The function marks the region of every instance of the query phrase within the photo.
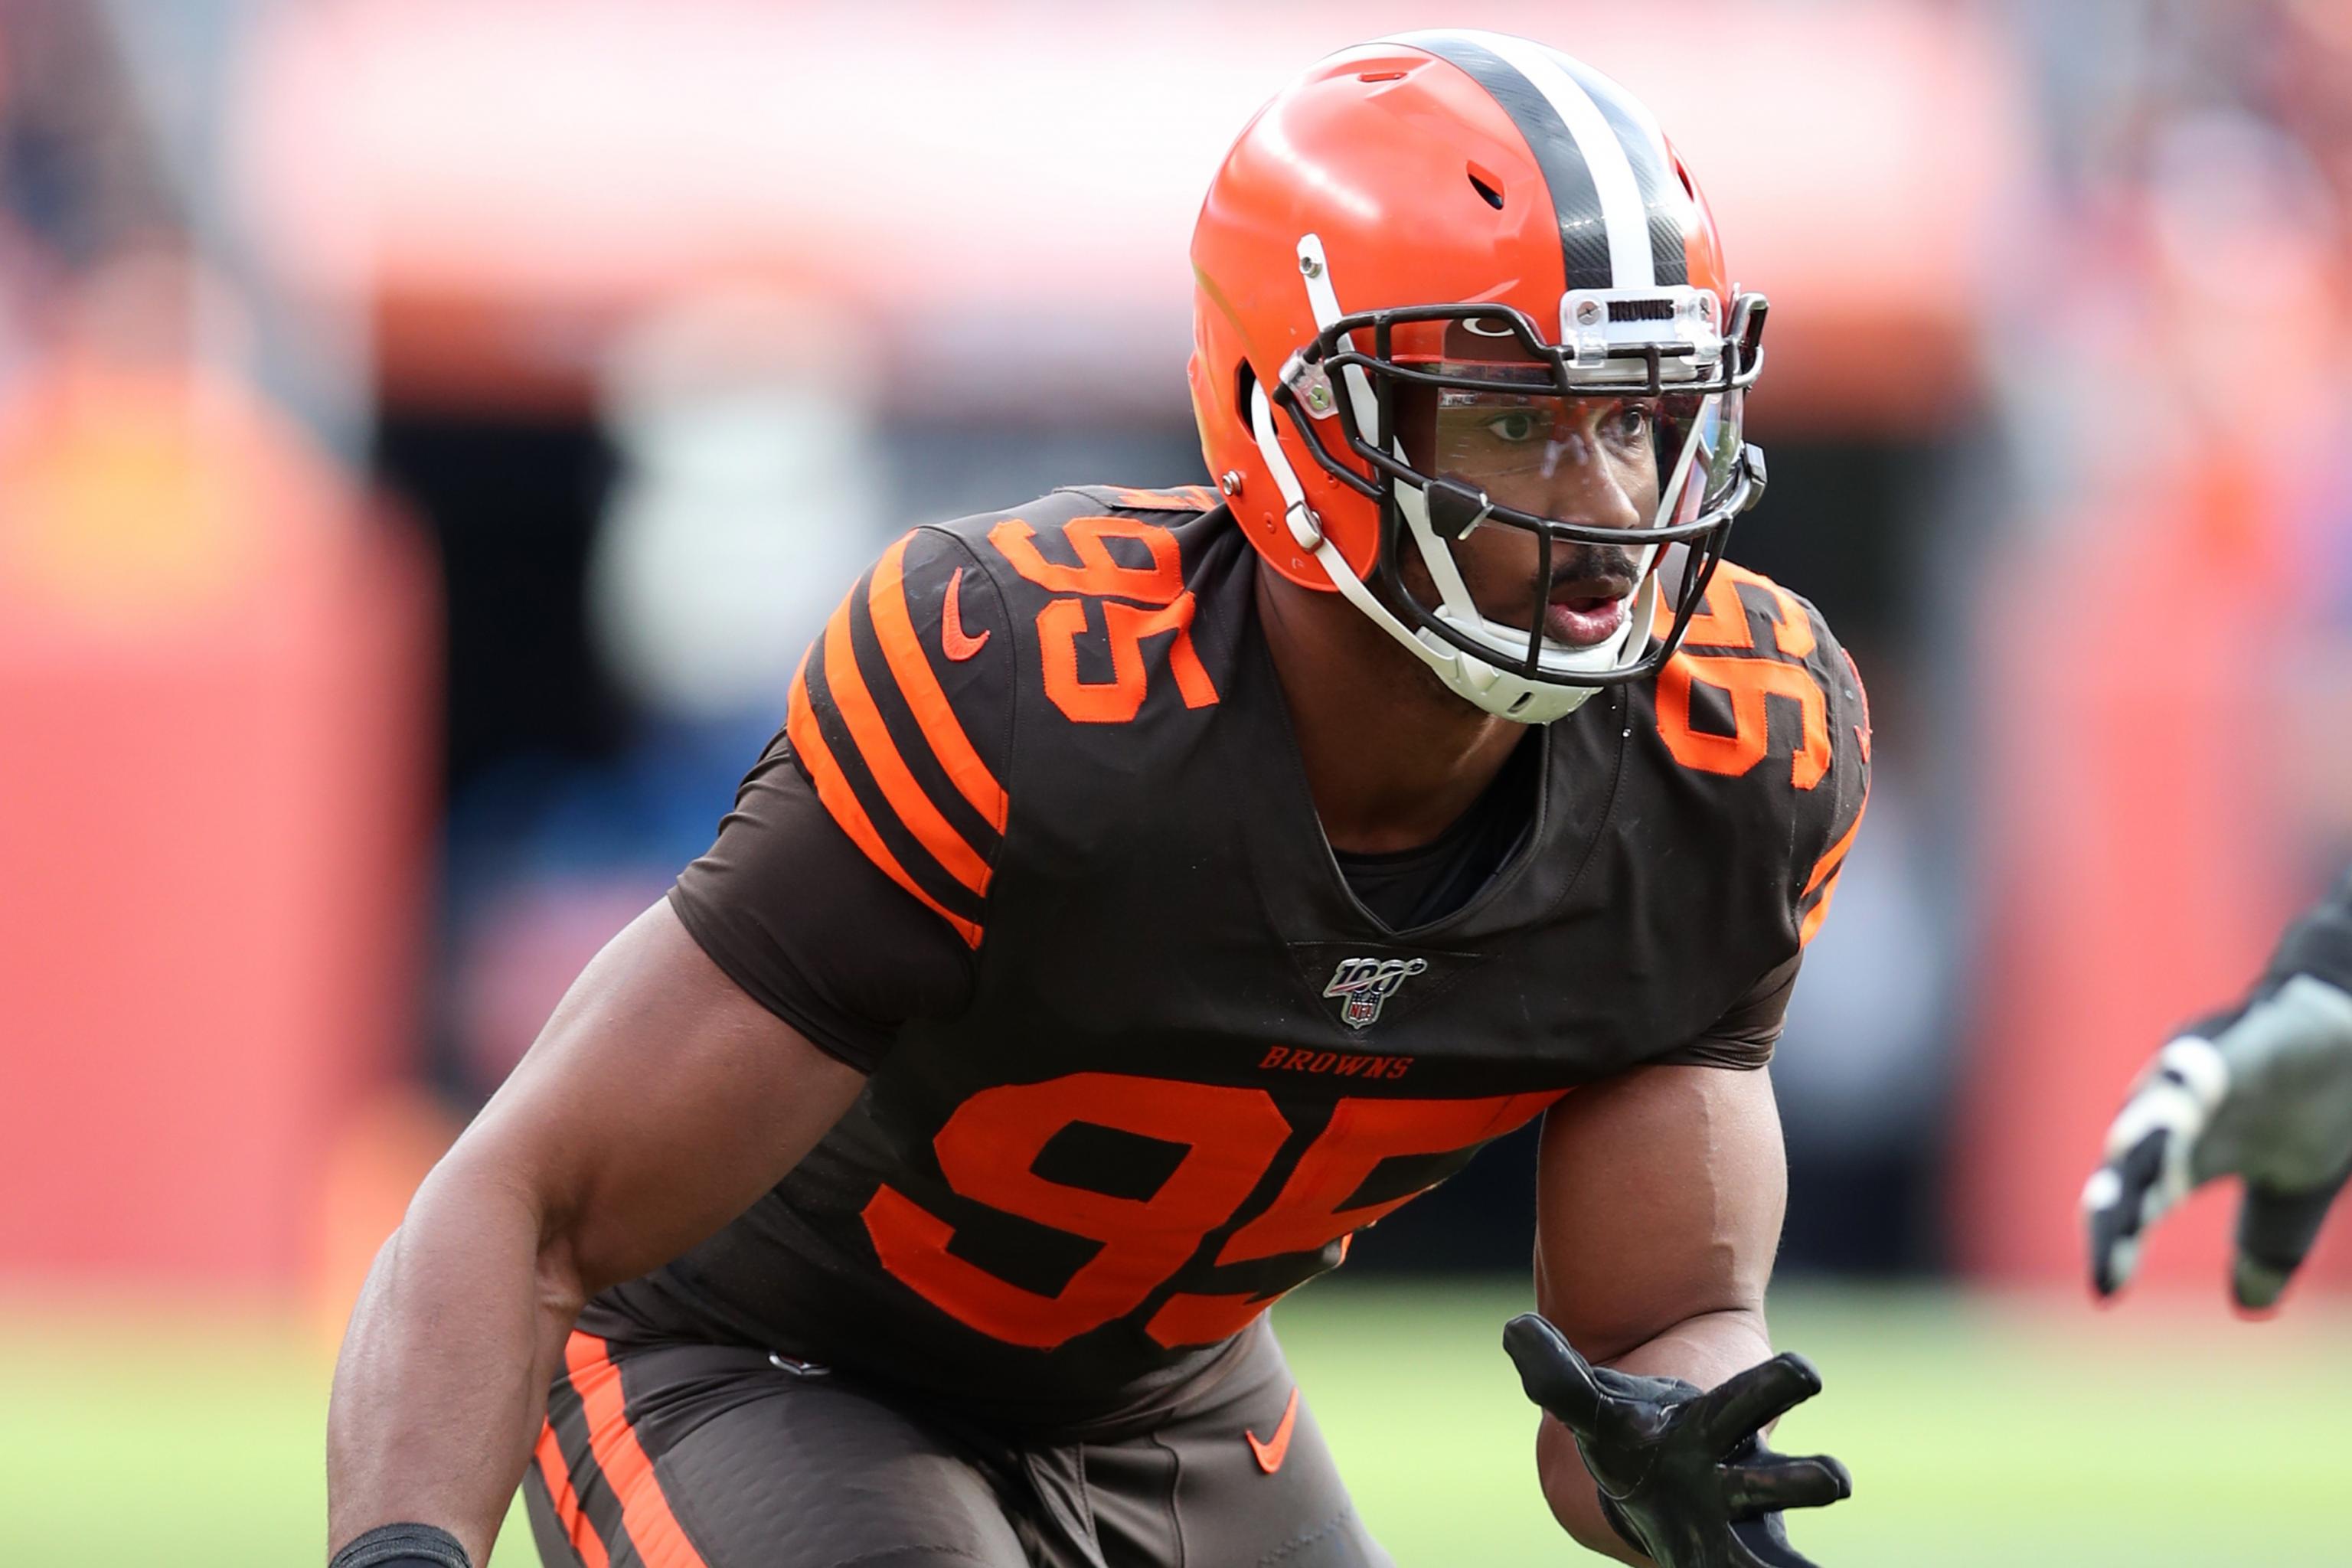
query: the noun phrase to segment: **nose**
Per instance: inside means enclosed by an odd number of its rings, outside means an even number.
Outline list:
[[[1645,521],[1633,490],[1649,476],[1633,474],[1624,458],[1612,455],[1595,429],[1603,414],[1596,410],[1565,424],[1551,434],[1538,476],[1542,503],[1536,510],[1562,521],[1621,530],[1642,527]]]

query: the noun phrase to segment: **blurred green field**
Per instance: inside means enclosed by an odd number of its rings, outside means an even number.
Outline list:
[[[1856,1497],[1796,1531],[1827,1568],[2230,1563],[2234,1568],[2338,1568],[2352,1558],[2339,1500],[2352,1446],[2352,1314],[2308,1300],[2278,1323],[2242,1326],[2223,1312],[2214,1299],[2145,1300],[2101,1316],[2072,1298],[1997,1302],[1937,1293],[1788,1290],[1775,1300],[1776,1338],[1818,1362],[1830,1390],[1782,1427],[1782,1447],[1836,1451],[1856,1473]],[[150,1313],[18,1306],[0,1321],[0,1563],[101,1568],[317,1563],[323,1557],[320,1447],[327,1357],[310,1330],[226,1313],[173,1321]],[[1580,1560],[1545,1515],[1531,1478],[1531,1419],[1496,1342],[1500,1322],[1524,1302],[1516,1282],[1410,1288],[1334,1280],[1279,1308],[1278,1327],[1362,1508],[1404,1568],[1507,1568]],[[518,1518],[496,1560],[515,1568],[533,1560]]]

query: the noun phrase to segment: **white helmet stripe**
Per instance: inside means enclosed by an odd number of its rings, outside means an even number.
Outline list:
[[[1620,289],[1655,287],[1657,283],[1649,227],[1649,215],[1637,177],[1624,148],[1601,110],[1580,83],[1557,62],[1549,51],[1523,38],[1479,30],[1465,30],[1455,35],[1482,46],[1514,68],[1543,96],[1568,128],[1584,159],[1601,203],[1607,235],[1613,286]]]
[[[1689,283],[1685,232],[1696,226],[1695,205],[1674,166],[1674,158],[1657,121],[1645,104],[1610,78],[1570,56],[1553,50],[1554,61],[1583,88],[1612,128],[1632,165],[1647,209],[1655,282],[1662,287]]]

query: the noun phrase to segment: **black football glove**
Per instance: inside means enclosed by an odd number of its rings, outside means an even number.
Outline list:
[[[440,1527],[414,1522],[400,1522],[375,1527],[349,1542],[332,1556],[328,1568],[470,1568],[469,1559],[459,1541]]]
[[[1821,1377],[1803,1357],[1787,1352],[1741,1373],[1709,1392],[1671,1377],[1637,1375],[1590,1365],[1549,1321],[1526,1313],[1507,1324],[1503,1339],[1529,1398],[1560,1421],[1573,1436],[1614,1528],[1663,1568],[1812,1568],[1789,1543],[1780,1515],[1784,1509],[1825,1506],[1851,1495],[1851,1478],[1842,1463],[1826,1456],[1790,1457],[1769,1449],[1759,1429],[1821,1390]]]
[[[2331,1204],[2352,1173],[2352,994],[2313,973],[2294,973],[2268,982],[2242,1009],[2192,1028],[2166,1046],[2144,1071],[2107,1134],[2104,1162],[2083,1192],[2093,1289],[2103,1299],[2119,1290],[2134,1272],[2146,1230],[2197,1186],[2224,1174],[2245,1182],[2231,1273],[2232,1294],[2242,1308],[2270,1309],[2311,1247]]]

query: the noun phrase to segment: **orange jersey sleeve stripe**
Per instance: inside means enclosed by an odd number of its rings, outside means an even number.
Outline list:
[[[1863,800],[1850,826],[1822,856],[1800,896],[1810,897],[1819,892],[1818,900],[1801,920],[1799,931],[1801,947],[1809,945],[1828,913],[1845,859],[1867,812],[1868,790],[1865,783]]]
[[[1842,865],[1866,815],[1868,802],[1866,791],[1863,803],[1848,829],[1823,854],[1816,865],[1802,890],[1802,895],[1810,895],[1833,877]]]
[[[1818,900],[1801,921],[1799,932],[1801,947],[1808,945],[1827,916],[1837,889],[1838,876],[1833,873],[1822,887]]]
[[[533,1454],[551,1494],[556,1518],[572,1548],[586,1568],[610,1568],[607,1549],[580,1504],[561,1450],[560,1438],[551,1424],[544,1425]]]
[[[626,1413],[619,1370],[610,1358],[604,1341],[577,1331],[568,1340],[564,1357],[572,1384],[583,1401],[593,1458],[621,1505],[623,1527],[647,1568],[709,1568],[678,1523]]]
[[[852,638],[849,600],[836,608],[824,636],[824,670],[831,700],[848,728],[856,748],[897,816],[950,875],[973,893],[984,897],[990,878],[990,866],[940,813],[907,766],[859,669]]]
[[[892,675],[939,763],[964,798],[1002,834],[1007,823],[1008,795],[972,746],[936,677],[914,627],[905,595],[902,563],[910,534],[893,543],[873,572],[868,596],[870,617]]]
[[[1160,489],[1141,489],[1118,486],[1100,486],[1102,491],[1111,496],[1116,505],[1139,510],[1187,510],[1206,511],[1220,504],[1221,497],[1215,489],[1204,485],[1187,485]]]
[[[883,842],[823,738],[806,695],[806,656],[792,682],[788,702],[787,732],[796,754],[809,772],[823,805],[873,864],[915,898],[948,921],[971,948],[979,946],[982,937],[982,927],[951,912],[918,884]]]

